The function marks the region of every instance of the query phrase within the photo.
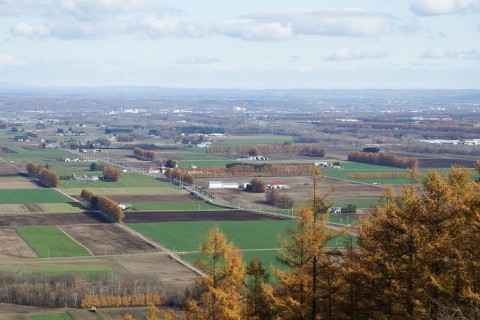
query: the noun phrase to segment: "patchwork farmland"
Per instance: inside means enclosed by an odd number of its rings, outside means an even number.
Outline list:
[[[99,181],[61,181],[59,190],[44,188],[22,172],[27,162],[31,160],[49,163],[49,168],[60,175],[98,175],[100,171],[91,171],[89,162],[69,163],[58,161],[58,157],[64,157],[69,154],[64,152],[19,148],[12,148],[7,158],[16,164],[1,162],[0,191],[0,238],[5,239],[4,243],[17,244],[0,252],[2,256],[20,259],[24,258],[64,256],[75,256],[78,260],[83,255],[104,257],[113,270],[118,270],[117,264],[125,265],[125,261],[113,257],[135,255],[138,262],[175,250],[190,251],[184,257],[186,261],[192,262],[190,255],[194,255],[208,228],[217,224],[228,229],[227,234],[234,241],[239,241],[239,233],[252,234],[256,242],[256,247],[240,248],[244,250],[255,250],[244,255],[253,257],[252,253],[258,249],[270,251],[268,255],[263,254],[267,266],[274,260],[277,246],[276,234],[284,233],[286,227],[292,225],[292,221],[284,218],[230,209],[209,204],[168,183],[153,179],[134,172],[125,172],[118,183]],[[126,203],[132,206],[132,211],[126,211],[125,227],[119,227],[94,211],[89,211],[81,201],[79,194],[84,186],[97,195],[105,195],[119,203]],[[41,230],[54,230],[74,243],[78,251],[62,249],[57,252],[48,248],[57,239],[48,233],[43,234],[46,244],[41,243],[35,239],[35,233]],[[192,154],[182,156],[189,161],[210,161],[203,155]],[[7,188],[7,182],[14,180],[30,188]],[[171,232],[165,231],[175,224],[184,224],[185,231]],[[196,274],[181,264],[175,263],[179,273]],[[138,273],[132,263],[121,272]],[[189,239],[189,245],[184,247],[178,237]],[[127,160],[118,154],[111,156]],[[65,267],[65,272],[72,269]],[[254,229],[246,228],[247,224]]]

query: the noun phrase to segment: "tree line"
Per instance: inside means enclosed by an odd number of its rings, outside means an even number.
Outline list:
[[[178,168],[167,168],[165,171],[165,176],[170,179],[174,180],[183,181],[181,182],[191,185],[195,184],[194,183],[194,176],[186,171],[186,170]]]
[[[133,149],[133,152],[134,156],[141,160],[153,161],[157,159],[157,153],[153,152],[155,151],[145,150],[137,147]]]
[[[418,167],[418,159],[408,159],[400,157],[392,153],[384,153],[386,152],[378,153],[373,153],[357,151],[353,151],[348,154],[348,161],[365,163],[379,165],[396,167],[403,168],[413,168]]]
[[[123,211],[120,207],[118,203],[105,196],[97,196],[91,191],[87,189],[82,189],[80,197],[88,203],[92,209],[100,211],[115,221],[119,222],[123,222],[125,215]]]
[[[181,304],[177,296],[166,296],[164,287],[157,277],[141,276],[122,276],[112,273],[100,274],[94,277],[86,276],[76,273],[51,274],[45,273],[10,271],[3,270],[0,274],[0,303],[28,305],[40,307],[59,308],[69,307],[74,308],[80,308],[85,297],[96,297],[100,299],[102,296],[121,297],[124,305],[130,301],[137,300],[141,297],[148,297],[153,295],[157,298],[151,300],[162,303]]]
[[[279,237],[281,250],[277,250],[277,258],[286,268],[270,267],[275,280],[268,283],[268,272],[259,261],[254,260],[247,266],[243,261],[242,254],[216,226],[212,228],[199,248],[202,257],[195,262],[207,275],[198,281],[197,293],[189,296],[184,304],[185,315],[176,318],[191,320],[213,319],[218,320],[263,319],[267,320],[366,319],[434,319],[438,320],[457,319],[478,319],[480,315],[480,245],[480,188],[477,182],[471,182],[468,170],[453,169],[445,178],[434,171],[424,175],[422,184],[403,188],[401,196],[394,195],[393,188],[384,190],[385,205],[374,209],[359,228],[357,247],[347,242],[343,251],[327,249],[327,242],[335,236],[325,229],[325,219],[328,206],[318,194],[308,205],[296,209],[296,224],[288,229],[285,237]]]
[[[408,178],[408,173],[404,172],[356,172],[354,173],[347,173],[346,176],[347,179],[381,179],[400,178]]]
[[[37,165],[33,163],[28,163],[26,167],[27,172],[30,176],[35,178],[37,179],[43,184],[50,187],[54,188],[58,187],[59,182],[60,180],[59,175],[52,171],[46,168],[44,165],[40,164]]]
[[[253,175],[272,176],[284,176],[309,175],[319,173],[320,167],[308,164],[256,164],[234,163],[232,164],[227,164],[226,168],[205,168],[187,169],[197,176],[249,176]]]
[[[284,144],[278,144],[258,145],[254,146],[250,145],[241,146],[237,146],[233,148],[229,146],[212,146],[207,149],[207,154],[230,154],[234,153],[239,154],[254,156],[260,155],[283,154],[297,154],[306,156],[317,157],[325,157],[325,149],[319,145],[315,145],[311,146],[307,145],[293,144],[286,143]]]
[[[90,295],[88,294],[83,296],[80,306],[83,308],[102,307],[106,308],[111,307],[138,307],[147,306],[151,304],[155,305],[159,305],[165,302],[165,296],[161,293],[141,293],[143,294],[121,295],[112,295],[108,294],[96,295]]]

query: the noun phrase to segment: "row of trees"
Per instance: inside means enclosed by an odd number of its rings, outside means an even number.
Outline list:
[[[199,294],[189,297],[185,304],[185,319],[191,320],[212,319],[218,320],[231,319],[297,319],[301,320],[332,319],[480,319],[480,186],[475,182],[470,182],[469,172],[454,168],[446,178],[433,171],[424,176],[422,186],[403,187],[402,195],[398,198],[390,188],[384,191],[385,205],[374,210],[358,231],[358,245],[346,244],[347,249],[342,252],[326,249],[327,242],[334,236],[326,230],[324,217],[328,207],[320,196],[314,197],[309,205],[297,208],[296,213],[297,224],[288,229],[286,237],[280,237],[281,250],[277,251],[277,259],[288,268],[271,268],[276,280],[267,284],[266,271],[258,260],[245,267],[242,255],[216,226],[208,232],[205,243],[198,248],[204,257],[195,263],[207,274],[198,283]]]
[[[137,307],[146,306],[151,304],[156,305],[161,305],[165,300],[165,296],[161,293],[142,293],[144,294],[125,295],[127,296],[115,295],[117,296],[106,294],[108,295],[85,295],[81,302],[81,308],[102,307]]]
[[[323,147],[317,146],[306,146],[302,148],[301,148],[298,153],[300,155],[314,157],[324,157],[325,155],[325,150]]]
[[[125,275],[120,275],[113,273],[101,273],[93,277],[76,273],[52,274],[48,273],[24,272],[24,270],[5,270],[0,271],[0,303],[17,304],[53,308],[66,307],[77,308],[81,307],[81,303],[85,296],[94,296],[98,297],[103,296],[121,297],[128,296],[142,296],[152,293],[158,296],[167,296],[162,293],[170,289],[164,286],[157,277]],[[178,296],[171,296],[172,300],[163,300],[164,302],[178,304],[180,303]]]
[[[353,151],[348,154],[348,161],[365,163],[379,165],[389,166],[403,168],[413,168],[418,167],[418,160],[414,159],[408,159],[399,157],[392,153],[373,153],[357,151]]]
[[[194,176],[191,174],[182,169],[177,168],[177,169],[168,168],[165,172],[165,176],[170,179],[174,180],[183,181],[181,182],[191,185],[195,184],[194,183]]]
[[[105,196],[97,196],[91,191],[87,189],[82,189],[80,196],[81,198],[90,204],[91,208],[100,211],[112,219],[118,222],[123,222],[125,215],[123,211],[120,207],[118,203]]]
[[[116,138],[117,141],[120,142],[133,142],[135,140],[134,136],[130,135],[118,135]]]
[[[207,149],[207,154],[229,154],[233,153],[254,156],[262,155],[281,154],[296,154],[309,156],[316,157],[325,157],[325,149],[318,145],[309,146],[296,144],[283,143],[285,144],[273,144],[253,146],[251,145],[241,146],[237,146],[233,148],[229,146],[212,146]]]
[[[200,176],[249,176],[253,175],[272,176],[290,176],[307,175],[318,174],[320,171],[320,167],[308,164],[254,164],[234,163],[229,165],[225,168],[203,168],[191,169],[195,171],[195,175]]]
[[[26,169],[29,175],[39,180],[41,183],[50,187],[56,188],[58,185],[60,180],[59,175],[52,171],[46,168],[44,165],[40,164],[37,165],[33,163],[28,163],[26,167]]]
[[[156,152],[149,150],[145,150],[137,147],[133,149],[133,152],[134,156],[141,160],[153,161],[157,159],[157,153],[154,153]]]
[[[401,178],[407,178],[408,174],[404,172],[357,172],[355,173],[347,173],[346,176],[347,179],[382,179]]]

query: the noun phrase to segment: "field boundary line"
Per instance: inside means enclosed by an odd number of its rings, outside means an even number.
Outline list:
[[[133,235],[137,236],[143,240],[149,243],[159,249],[160,249],[170,257],[182,265],[186,267],[197,274],[203,277],[207,275],[204,272],[197,268],[193,266],[189,263],[181,258],[176,252],[164,246],[144,235],[132,229],[126,225],[117,223],[117,225]]]
[[[74,242],[78,244],[80,246],[84,248],[90,255],[94,256],[93,252],[85,246],[75,239],[59,226],[55,226],[58,227],[56,228],[62,231],[66,236]]]

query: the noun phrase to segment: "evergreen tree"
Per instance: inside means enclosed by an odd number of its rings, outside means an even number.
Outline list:
[[[197,300],[189,300],[186,302],[187,320],[240,320],[245,319],[245,306],[243,301],[244,287],[245,268],[242,255],[235,247],[232,243],[227,243],[226,236],[216,226],[208,231],[205,244],[201,244],[199,250],[205,257],[196,261],[196,265],[203,270],[207,275],[198,282],[198,287],[201,293],[201,297]]]

